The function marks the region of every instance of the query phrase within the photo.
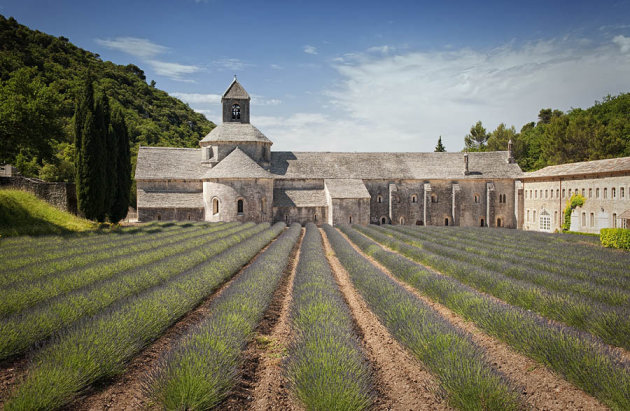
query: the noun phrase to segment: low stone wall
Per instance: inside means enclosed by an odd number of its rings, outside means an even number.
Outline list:
[[[33,193],[34,195],[58,208],[77,215],[77,207],[76,188],[74,183],[56,182],[47,182],[42,180],[17,176],[0,177],[0,187],[5,188],[13,188]]]
[[[204,208],[151,208],[139,207],[137,211],[137,217],[139,222],[154,221],[204,221]]]

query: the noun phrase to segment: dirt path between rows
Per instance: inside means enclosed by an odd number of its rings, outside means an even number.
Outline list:
[[[266,312],[262,321],[257,327],[254,340],[249,343],[244,353],[244,363],[241,368],[241,378],[237,386],[224,402],[217,407],[218,409],[237,410],[298,410],[302,409],[289,391],[289,384],[285,375],[282,363],[286,357],[287,349],[291,336],[289,315],[292,298],[293,282],[297,265],[299,260],[299,254],[305,230],[303,229],[291,253],[281,281]]]
[[[135,410],[153,408],[157,408],[148,396],[143,387],[148,373],[157,367],[162,356],[166,353],[193,327],[201,323],[209,314],[211,305],[243,272],[249,266],[279,237],[277,237],[257,253],[250,261],[195,308],[184,315],[181,319],[171,326],[156,340],[130,361],[125,372],[111,381],[102,383],[102,387],[96,386],[88,391],[84,396],[80,397],[72,403],[65,409],[76,410]]]
[[[441,391],[436,378],[425,369],[423,365],[392,337],[388,330],[368,307],[366,303],[353,286],[350,280],[349,275],[337,258],[323,230],[321,230],[326,254],[333,273],[345,299],[349,306],[362,338],[363,347],[374,371],[375,385],[379,393],[374,408],[384,410],[443,410],[450,409]]]
[[[552,370],[530,358],[517,352],[501,341],[486,334],[472,323],[467,321],[446,307],[427,298],[414,288],[397,278],[386,268],[373,258],[367,255],[353,243],[345,234],[340,231],[341,235],[350,242],[353,248],[395,281],[439,313],[444,318],[456,327],[465,331],[470,335],[473,342],[485,351],[488,362],[517,386],[522,388],[521,395],[525,403],[533,409],[556,410],[604,410],[609,409],[596,399],[565,380]],[[395,251],[379,244],[384,249],[391,252]],[[428,267],[427,268],[438,274],[442,274]]]
[[[3,362],[0,366],[0,408],[1,410],[4,403],[8,398],[15,387],[19,384],[26,372],[30,363],[30,359],[27,355],[26,357],[22,357]]]

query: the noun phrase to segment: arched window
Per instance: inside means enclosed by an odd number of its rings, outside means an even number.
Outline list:
[[[352,224],[352,216],[349,216],[349,224]]]
[[[240,107],[238,104],[234,104],[232,107],[232,120],[240,120]]]
[[[593,227],[594,227],[594,213],[590,213],[590,226]]]
[[[411,196],[411,202],[413,203],[417,203],[417,194],[416,196],[415,194]]]
[[[261,213],[263,213],[264,215],[265,211],[266,199],[264,198],[262,198],[261,201]]]
[[[238,199],[237,202],[237,213],[239,214],[243,214],[243,199]]]
[[[480,227],[484,227],[485,226],[485,222],[484,218],[481,218],[480,221]],[[529,218],[529,214],[528,212],[528,216]]]
[[[536,219],[536,214],[537,214],[536,210],[533,210],[533,220],[535,223]]]
[[[387,223],[387,219],[386,217],[382,217],[381,220],[381,225],[383,225]]]
[[[502,220],[501,218],[497,218],[497,227],[502,227]]]
[[[377,197],[377,203],[382,203],[382,197],[383,196],[379,195]]]
[[[616,199],[616,189],[614,186],[611,190],[611,195],[613,199]]]
[[[157,214],[157,221],[161,221],[161,214]]]
[[[416,220],[416,225],[419,226],[423,226],[423,221],[421,220]]]
[[[219,213],[219,202],[218,198],[214,197],[212,201],[212,211],[213,215],[215,215]]]
[[[317,214],[314,214],[314,221],[317,222]]]
[[[480,201],[480,195],[478,194],[474,194],[474,203],[479,203]]]
[[[191,220],[191,216],[189,213],[187,216],[187,220],[190,221]]]
[[[604,199],[607,199],[608,193],[608,192],[607,188],[604,188],[603,193],[604,193],[603,196]]]
[[[405,218],[401,216],[399,219],[399,223],[400,225],[404,225],[405,223]]]
[[[431,195],[431,202],[434,203],[438,203],[438,198],[437,194],[433,193]]]
[[[617,228],[617,215],[618,214],[614,213],[612,215],[612,226],[613,228]]]
[[[625,196],[624,187],[620,187],[620,198],[622,198],[622,200]]]
[[[584,212],[582,212],[581,217],[582,227],[586,227],[587,223],[586,225],[586,213]]]
[[[445,224],[443,225],[448,226],[449,224],[449,218],[445,218]]]

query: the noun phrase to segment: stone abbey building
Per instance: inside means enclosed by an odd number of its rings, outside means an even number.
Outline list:
[[[250,96],[235,78],[222,97],[223,121],[202,140],[198,149],[180,148],[139,147],[136,171],[138,219],[142,221],[157,220],[182,220],[322,223],[339,224],[347,223],[370,224],[441,225],[519,227],[517,208],[519,197],[515,186],[523,174],[509,151],[470,153],[367,153],[271,151],[272,142],[250,123]]]

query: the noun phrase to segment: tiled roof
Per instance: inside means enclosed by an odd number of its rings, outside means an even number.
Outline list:
[[[341,179],[460,179],[515,178],[521,177],[523,173],[517,163],[507,163],[508,152],[491,152],[469,153],[469,174],[464,176],[464,153],[347,153],[325,152],[271,152],[271,171],[276,178],[285,179],[306,178]]]
[[[211,132],[202,139],[201,142],[211,142],[215,141],[228,142],[255,142],[272,143],[262,132],[249,123],[227,122],[228,123],[223,123],[214,128]]]
[[[206,171],[203,177],[206,178],[273,178],[272,175],[261,167],[239,148],[238,147],[211,169]]]
[[[204,208],[202,192],[188,193],[190,192],[156,192],[139,189],[137,191],[137,207],[148,208]]]
[[[326,206],[326,199],[324,190],[310,190],[278,189],[274,189],[273,194],[273,207],[321,207]]]
[[[327,189],[332,199],[333,198],[341,199],[348,198],[370,198],[370,195],[362,180],[358,179],[326,179],[324,182]]]
[[[250,97],[240,83],[235,78],[226,91],[223,96],[223,98],[230,99],[230,98],[235,99],[250,99]]]
[[[630,157],[618,158],[571,163],[545,167],[545,168],[532,172],[524,173],[523,178],[555,177],[577,175],[617,172],[630,172]]]
[[[135,180],[162,180],[169,179],[200,180],[208,169],[201,165],[201,149],[180,148],[158,147],[140,147],[139,149],[135,174]]]

